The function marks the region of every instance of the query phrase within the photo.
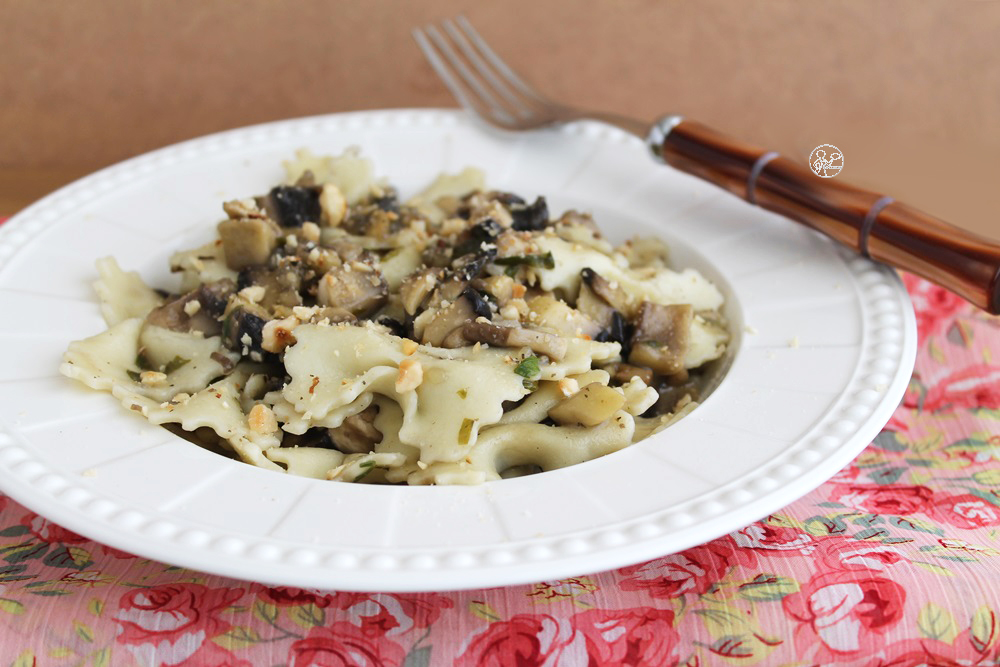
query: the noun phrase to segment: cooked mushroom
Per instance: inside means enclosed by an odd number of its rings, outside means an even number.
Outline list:
[[[653,384],[653,373],[651,369],[622,362],[614,364],[606,368],[610,373],[612,382],[616,385],[622,385],[627,383],[637,376],[648,386]]]
[[[238,271],[246,267],[265,264],[277,244],[278,231],[273,221],[263,218],[248,218],[228,219],[219,223],[218,228],[228,268]]]
[[[533,322],[540,326],[553,329],[565,336],[573,337],[584,336],[592,338],[600,333],[601,327],[588,317],[579,311],[570,307],[564,302],[549,295],[541,295],[530,299],[527,303],[530,310],[534,315]]]
[[[374,420],[378,413],[377,407],[371,406],[365,410],[345,419],[341,426],[329,429],[329,434],[337,449],[345,454],[358,453],[368,453],[374,450],[374,446],[382,440],[382,435],[374,425]]]
[[[543,229],[550,224],[547,202],[544,197],[540,196],[530,205],[526,205],[523,201],[510,203],[507,207],[511,214],[513,220],[512,227],[519,231],[535,231]]]
[[[319,198],[321,190],[316,187],[290,186],[276,186],[267,195],[258,199],[258,204],[268,213],[269,217],[285,227],[301,227],[304,222],[308,221],[316,223],[321,223],[323,213]]]
[[[595,340],[602,342],[617,342],[622,346],[621,355],[625,357],[629,355],[631,348],[631,338],[630,333],[632,328],[618,311],[614,310],[611,314],[611,319],[609,325],[600,331]]]
[[[466,287],[457,299],[438,312],[422,331],[421,342],[434,346],[454,348],[463,346],[469,342],[464,336],[464,326],[478,318],[489,319],[492,315],[488,304],[476,290]]]
[[[693,310],[689,304],[664,305],[643,301],[636,322],[636,329],[631,341],[633,346],[627,361],[635,365],[649,367],[658,374],[671,375],[684,370],[684,359],[689,344]]]
[[[320,304],[344,309],[358,317],[363,317],[373,312],[383,305],[388,300],[388,285],[379,271],[370,265],[354,261],[332,269],[321,278],[318,287],[317,298]]]
[[[224,279],[210,283],[207,283],[154,309],[147,315],[146,323],[175,331],[200,331],[207,336],[218,335],[222,329],[218,318],[224,313],[229,296],[235,291],[235,286],[231,279]]]
[[[626,292],[616,283],[610,282],[588,267],[581,271],[581,283],[589,287],[593,294],[599,297],[616,310],[622,313],[626,318],[630,318],[634,313],[634,306]]]
[[[403,307],[408,315],[414,315],[436,286],[442,273],[441,268],[429,267],[413,273],[402,282],[399,290]]]
[[[487,263],[494,260],[497,253],[497,246],[487,245],[482,249],[473,253],[469,253],[459,257],[451,262],[451,272],[458,280],[468,281],[478,277],[482,272]]]
[[[271,311],[277,306],[284,306],[290,308],[301,305],[303,301],[300,292],[302,285],[301,265],[296,262],[281,262],[278,267],[256,266],[244,268],[238,275],[237,287],[241,290],[253,286],[264,288],[262,297],[256,301],[265,309]]]
[[[462,330],[464,337],[471,342],[480,342],[495,346],[516,348],[527,347],[538,354],[542,354],[556,361],[560,360],[565,356],[568,346],[566,340],[556,335],[524,328],[503,326],[479,321],[470,321],[465,324]]]
[[[458,257],[472,253],[479,253],[490,245],[494,244],[495,240],[503,231],[503,227],[492,218],[487,217],[468,229],[455,246],[454,255]]]
[[[471,285],[480,291],[492,297],[492,300],[500,307],[506,305],[513,297],[515,283],[511,277],[504,275],[498,275],[472,281]]]
[[[576,309],[583,313],[603,329],[607,329],[611,324],[613,313],[617,312],[609,303],[595,293],[586,280],[586,273],[590,269],[585,269],[583,273],[584,277],[580,284],[580,289],[576,301]]]
[[[249,356],[258,361],[262,361],[264,352],[262,348],[263,328],[269,320],[269,315],[264,309],[257,305],[238,300],[237,304],[228,312],[223,322],[222,331],[223,343],[229,348],[239,352],[244,356]]]

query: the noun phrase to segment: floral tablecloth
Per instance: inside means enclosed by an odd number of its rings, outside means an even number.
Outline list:
[[[88,540],[43,519],[9,499],[0,497],[0,665],[377,666],[687,665],[860,665],[873,666],[1000,665],[1000,322],[925,281],[905,277],[917,311],[920,344],[914,376],[904,400],[883,432],[853,463],[816,491],[771,516],[707,544],[620,570],[522,586],[444,594],[323,593],[237,581],[144,560]]]

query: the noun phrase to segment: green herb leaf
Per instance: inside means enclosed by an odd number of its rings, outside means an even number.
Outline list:
[[[376,463],[374,460],[369,459],[358,464],[360,468],[364,468],[364,471],[356,477],[352,481],[357,482],[363,479],[368,475],[375,469]]]
[[[145,355],[141,350],[137,355],[134,362],[137,367],[141,370],[151,370],[153,369],[151,364]]]
[[[465,418],[460,428],[458,439],[459,444],[464,445],[468,444],[470,440],[473,427],[475,423],[474,419]]]
[[[185,365],[191,360],[183,358],[178,355],[173,358],[164,368],[164,373],[169,374],[177,370]]]
[[[539,360],[536,356],[531,356],[526,358],[517,365],[514,370],[515,373],[527,379],[533,379],[538,377],[540,373],[540,367]]]
[[[554,258],[551,252],[548,252],[543,255],[534,254],[521,256],[512,256],[493,259],[495,264],[503,266],[524,266],[539,267],[549,269],[555,269],[555,263]]]

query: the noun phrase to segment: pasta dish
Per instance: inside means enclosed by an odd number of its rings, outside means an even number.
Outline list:
[[[60,369],[64,375],[111,394],[130,410],[205,447],[266,469],[323,479],[362,483],[471,484],[564,467],[615,452],[665,427],[694,409],[715,361],[722,358],[729,340],[721,292],[696,270],[671,268],[668,247],[657,239],[636,239],[613,248],[588,214],[570,210],[553,217],[543,195],[529,201],[511,193],[489,189],[478,169],[440,176],[418,195],[403,202],[395,188],[376,178],[371,162],[353,151],[331,158],[302,151],[286,165],[286,180],[262,196],[225,202],[214,241],[173,255],[169,265],[181,282],[169,292],[147,286],[136,272],[122,270],[113,258],[100,259],[95,287],[108,330],[69,346]]]

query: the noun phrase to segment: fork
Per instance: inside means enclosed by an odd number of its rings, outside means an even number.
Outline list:
[[[886,196],[830,180],[797,161],[729,137],[695,121],[674,114],[666,115],[652,124],[616,114],[571,107],[548,99],[525,81],[497,55],[466,18],[462,17],[413,30],[413,35],[427,60],[460,104],[494,126],[513,131],[535,130],[581,119],[599,120],[644,139],[656,158],[680,170],[710,182],[754,204],[804,224],[871,259],[914,273],[950,290],[992,314],[1000,314],[1000,243],[960,228]]]

